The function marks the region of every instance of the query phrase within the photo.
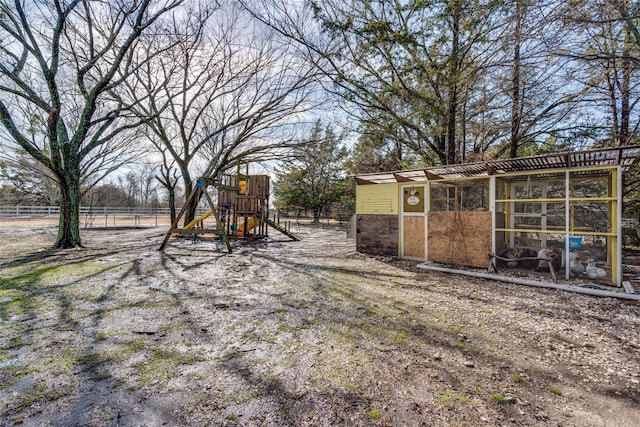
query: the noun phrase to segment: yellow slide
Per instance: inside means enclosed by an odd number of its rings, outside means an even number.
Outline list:
[[[196,226],[197,223],[206,219],[213,213],[211,209],[209,209],[202,215],[196,218],[187,224],[184,228],[187,229],[191,229]],[[180,233],[174,233],[173,232],[172,237],[176,237],[180,235]]]
[[[260,224],[260,220],[255,220],[255,222],[253,217],[248,217],[246,223],[247,231],[250,231]],[[238,235],[244,234],[244,229],[245,225],[243,221],[238,224],[237,231]]]

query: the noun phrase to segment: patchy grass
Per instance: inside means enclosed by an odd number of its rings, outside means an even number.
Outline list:
[[[4,268],[2,278],[0,278],[0,319],[5,320],[13,316],[27,313],[31,313],[35,316],[48,316],[55,311],[67,310],[76,298],[85,297],[80,290],[74,288],[77,279],[100,274],[110,269],[103,264],[91,262],[70,262],[62,264],[34,265],[26,263],[11,267]],[[93,287],[90,292],[93,295],[98,295]],[[61,283],[65,283],[64,287],[60,287]]]
[[[0,371],[8,375],[2,375],[3,379],[0,383],[0,390],[8,388],[26,376],[31,374],[33,372],[33,368],[29,366],[27,367],[22,367],[10,365],[0,367]]]
[[[560,389],[554,386],[550,386],[549,388],[548,386],[548,391],[552,394],[554,395],[561,396],[563,393]]]
[[[120,344],[115,344],[100,354],[103,359],[111,363],[121,363],[128,359],[138,352],[142,351],[146,346],[146,341],[143,337],[139,337]]]
[[[494,402],[500,405],[514,404],[518,401],[515,397],[511,396],[506,396],[502,394],[498,393],[494,393],[491,397]]]
[[[368,418],[372,420],[378,420],[382,418],[380,411],[373,409],[372,409],[366,412],[367,418]]]
[[[238,415],[231,413],[233,414],[228,414],[226,417],[225,415],[225,419],[234,423],[236,423],[240,420],[239,419]]]
[[[153,385],[160,387],[165,387],[170,380],[179,376],[179,367],[182,365],[191,365],[197,362],[205,360],[199,356],[175,351],[169,351],[159,350],[154,353],[142,361],[135,364],[134,367],[139,377],[139,383],[144,386]]]
[[[101,263],[79,262],[77,263],[68,263],[60,264],[40,265],[33,267],[27,265],[23,265],[6,269],[3,277],[0,281],[0,286],[4,289],[8,288],[26,290],[33,290],[34,287],[48,287],[56,284],[62,279],[68,280],[73,278],[95,274],[110,268]]]
[[[504,404],[505,402],[505,396],[501,394],[497,393],[491,395],[491,399],[495,402],[499,404]]]
[[[603,308],[551,293],[423,273],[417,283],[413,272],[353,253],[340,234],[316,230],[294,245],[257,242],[255,247],[241,247],[232,256],[179,242],[164,254],[151,239],[161,239],[163,231],[109,231],[92,247],[99,248],[64,252],[69,262],[80,267],[61,278],[62,252],[13,268],[8,282],[0,281],[0,308],[11,314],[0,340],[0,389],[6,406],[0,409],[0,418],[10,423],[43,425],[54,411],[70,420],[68,411],[80,397],[88,409],[82,425],[245,425],[262,421],[273,424],[531,425],[564,422],[564,407],[577,407],[572,423],[587,426],[591,403],[603,397],[586,391],[578,397],[527,376],[542,369],[538,356],[551,343],[549,330],[570,328],[582,340],[597,332],[603,337],[602,344],[594,341],[594,353],[613,364],[633,352],[609,338],[619,335],[610,321],[597,324],[585,321],[572,304],[601,316],[607,309],[617,312],[626,331],[636,331],[637,307],[607,302]],[[78,276],[102,255],[127,271],[97,270],[98,274]],[[554,351],[558,364],[543,362],[550,379],[571,355]],[[610,425],[637,418],[637,411],[611,413]],[[44,260],[49,268],[29,275],[27,269]],[[560,385],[575,390],[581,385],[571,376]],[[595,365],[586,351],[583,367],[592,369]],[[104,404],[103,395],[113,389],[118,394]],[[522,333],[540,326],[540,335]],[[69,392],[73,397],[46,403]],[[632,387],[625,378],[615,386]],[[545,317],[539,314],[540,306],[551,314]]]
[[[408,342],[408,331],[404,329],[399,329],[401,330],[397,330],[390,340],[390,343],[394,345],[402,345]]]
[[[458,392],[452,390],[448,390],[444,392],[440,392],[436,393],[435,402],[442,406],[446,408],[453,408],[459,405],[465,405],[471,402],[471,399],[466,393]]]
[[[51,402],[70,395],[75,388],[71,385],[52,387],[48,386],[44,381],[40,381],[34,389],[26,389],[23,394],[19,395],[16,404],[12,406],[8,412],[18,412],[37,403],[42,403]]]

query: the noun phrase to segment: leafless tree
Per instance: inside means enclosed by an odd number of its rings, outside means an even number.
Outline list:
[[[162,161],[159,166],[159,170],[155,177],[156,179],[167,192],[167,200],[170,211],[170,218],[172,224],[175,221],[176,217],[176,193],[178,185],[179,176],[178,171],[175,167],[175,161],[167,156],[166,149],[159,144],[155,146],[162,155]]]
[[[145,65],[136,71],[137,79],[129,85],[128,97],[134,97],[141,86],[150,95],[144,103],[137,104],[134,112],[139,118],[152,117],[149,123],[149,137],[157,148],[173,161],[180,172],[187,198],[194,185],[195,176],[215,177],[219,173],[241,162],[264,161],[280,157],[287,148],[300,140],[296,126],[306,119],[304,114],[317,103],[314,84],[316,71],[300,60],[287,43],[277,38],[274,32],[232,4],[227,4],[223,7],[209,6],[194,8],[174,23],[171,32],[176,43],[173,47],[151,61],[144,60]],[[170,184],[169,173],[166,169],[162,179],[166,186]],[[189,209],[184,216],[187,221],[193,216],[194,209]]]
[[[121,99],[109,97],[110,92],[132,74],[137,42],[163,17],[180,5],[183,0],[118,0],[107,2],[82,0],[1,1],[0,22],[0,120],[12,147],[19,146],[53,173],[61,191],[59,228],[56,246],[62,248],[82,245],[79,230],[79,205],[81,197],[82,178],[97,180],[99,171],[106,173],[122,161],[123,146],[112,143],[139,124],[143,120],[132,121],[124,114],[128,107]],[[30,133],[36,122],[39,134],[34,139]],[[118,159],[114,164],[109,162],[109,156]]]
[[[6,185],[12,187],[16,204],[21,204],[44,205],[49,206],[53,205],[58,201],[60,193],[54,177],[51,171],[28,155],[23,151],[8,153],[2,153],[0,156],[4,159],[0,161],[0,180],[4,181]]]
[[[256,15],[305,49],[308,57],[332,82],[330,88],[350,103],[349,111],[355,114],[368,132],[377,126],[380,134],[389,131],[388,135],[421,156],[424,163],[454,163],[459,160],[464,132],[463,110],[478,79],[479,71],[492,56],[486,49],[495,42],[487,39],[493,30],[505,24],[493,18],[499,8],[497,3],[477,1],[399,2],[366,2],[312,1],[307,8],[293,8],[286,0],[244,0],[244,4]]]

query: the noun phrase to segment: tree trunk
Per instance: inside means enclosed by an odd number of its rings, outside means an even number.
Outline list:
[[[452,18],[452,48],[450,62],[450,72],[449,79],[453,79],[449,88],[449,95],[447,121],[447,164],[450,165],[456,164],[457,157],[456,154],[456,126],[458,103],[458,92],[459,66],[459,38],[460,10],[456,9],[453,13]]]
[[[447,138],[445,132],[440,132],[440,134],[435,137],[437,147],[438,147],[437,155],[439,160],[442,165],[447,165],[447,155],[446,144]]]
[[[450,165],[456,164],[456,128],[457,106],[458,101],[457,96],[457,85],[455,84],[450,87],[450,93],[447,128],[447,164]]]
[[[170,211],[171,224],[173,224],[175,220],[176,216],[175,195],[175,187],[174,189],[173,187],[168,189],[168,200]]]
[[[631,99],[631,66],[631,62],[629,58],[631,54],[630,48],[631,38],[631,33],[628,28],[625,35],[625,45],[623,49],[622,70],[622,79],[620,91],[621,93],[621,116],[620,137],[619,146],[627,145],[630,134]]]
[[[184,224],[185,226],[195,218],[195,214],[197,205],[199,201],[194,198],[187,206],[185,211],[184,218]],[[192,181],[189,176],[186,176],[183,171],[183,180],[185,191],[185,200],[189,200],[189,195],[190,197],[192,191],[196,191]]]
[[[61,192],[60,201],[60,210],[58,232],[58,236],[54,247],[62,249],[71,248],[81,246],[81,241],[79,229],[80,219],[80,212],[79,208],[80,200],[80,186],[79,173],[71,171],[64,176],[60,181],[60,188]]]
[[[521,81],[520,77],[521,69],[521,27],[523,16],[523,6],[521,0],[516,0],[515,10],[514,51],[512,77],[512,90],[511,123],[511,135],[509,147],[510,149],[510,158],[516,158],[520,138],[521,116],[521,106],[522,100],[520,95],[521,87]]]
[[[616,77],[614,69],[609,60],[607,66],[605,70],[606,74],[609,99],[610,106],[611,110],[612,126],[611,133],[616,145],[620,145],[619,136],[620,130],[620,126],[618,122],[619,118],[619,114],[617,105],[616,82]]]

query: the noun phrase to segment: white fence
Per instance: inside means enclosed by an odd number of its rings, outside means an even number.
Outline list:
[[[100,227],[110,228],[115,227],[156,227],[170,224],[170,208],[134,207],[90,207],[82,206],[80,210],[80,225],[85,228]],[[56,222],[61,209],[57,206],[5,206],[0,206],[0,223],[14,221],[45,222],[50,225]],[[202,215],[206,209],[199,206],[195,215]]]
[[[119,216],[153,216],[157,215],[162,216],[170,216],[170,209],[167,207],[160,208],[156,207],[80,207],[80,215]],[[0,217],[10,217],[14,218],[25,217],[37,217],[58,216],[60,209],[58,206],[0,206]],[[198,214],[201,214],[200,210],[204,213],[204,209],[198,209]]]
[[[86,207],[80,207],[80,226],[84,228],[102,227],[106,228],[119,227],[156,227],[170,224],[170,208],[114,207]],[[7,223],[27,221],[31,223],[56,224],[60,211],[58,206],[6,206],[0,206],[0,225]],[[201,214],[198,209],[197,214]]]

